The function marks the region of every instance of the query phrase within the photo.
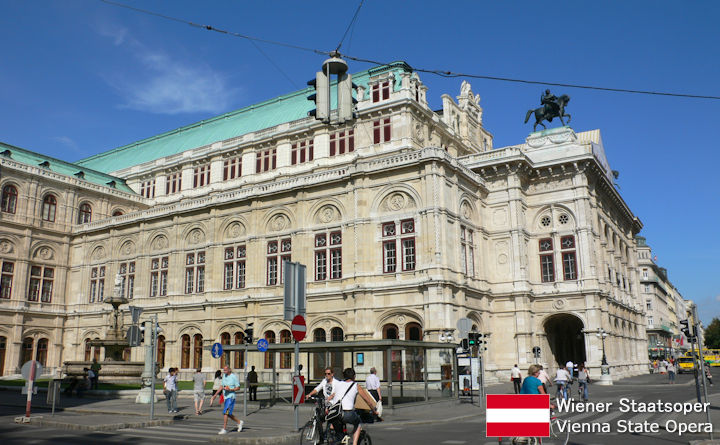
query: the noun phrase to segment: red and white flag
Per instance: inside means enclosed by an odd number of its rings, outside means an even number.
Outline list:
[[[486,399],[486,437],[549,437],[550,419],[550,402],[549,395],[545,394],[534,395],[530,394],[487,394]]]

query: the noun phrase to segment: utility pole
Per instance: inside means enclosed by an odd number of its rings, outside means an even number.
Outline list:
[[[158,323],[158,316],[156,313],[151,319],[152,328],[151,345],[151,380],[150,415],[150,419],[153,420],[154,419],[155,397],[155,388],[156,366],[157,357],[156,356],[157,352],[156,343],[157,345]]]
[[[697,314],[697,306],[695,303],[692,307],[693,313],[693,322],[694,338],[696,338],[698,342],[698,346],[700,361],[701,369],[701,376],[705,402],[708,402],[707,384],[706,380],[704,356],[702,350],[702,339],[700,334],[698,317]],[[710,418],[710,410],[706,410],[707,422],[712,425]],[[710,439],[713,440],[713,427],[710,430]]]

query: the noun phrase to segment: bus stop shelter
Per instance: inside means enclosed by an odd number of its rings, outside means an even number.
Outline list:
[[[350,353],[352,357],[352,366],[358,373],[358,380],[369,373],[370,366],[364,365],[358,366],[358,359],[367,355],[377,358],[382,357],[383,366],[375,366],[378,370],[383,369],[382,378],[382,394],[387,407],[391,409],[398,402],[428,400],[438,397],[448,398],[458,394],[457,389],[458,374],[457,369],[456,345],[447,343],[406,340],[385,339],[375,340],[322,342],[299,342],[300,357],[306,355],[309,368],[313,358],[334,353]],[[292,369],[295,370],[295,343],[269,343],[268,353],[292,353]],[[246,350],[250,353],[259,354],[256,344],[249,345],[239,344],[231,345],[223,345],[223,350],[229,352]],[[272,373],[274,381],[276,374],[277,360],[272,359]],[[406,368],[413,368],[411,373]],[[337,374],[335,378],[342,379]]]

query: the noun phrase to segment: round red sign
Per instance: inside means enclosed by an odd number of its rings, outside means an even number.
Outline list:
[[[301,341],[305,338],[306,334],[306,323],[304,317],[300,315],[298,315],[293,318],[291,326],[292,335],[297,342]]]

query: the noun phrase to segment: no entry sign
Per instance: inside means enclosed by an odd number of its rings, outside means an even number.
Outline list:
[[[292,335],[297,342],[301,341],[305,338],[306,334],[306,323],[304,318],[302,315],[298,315],[293,318],[291,326]]]

